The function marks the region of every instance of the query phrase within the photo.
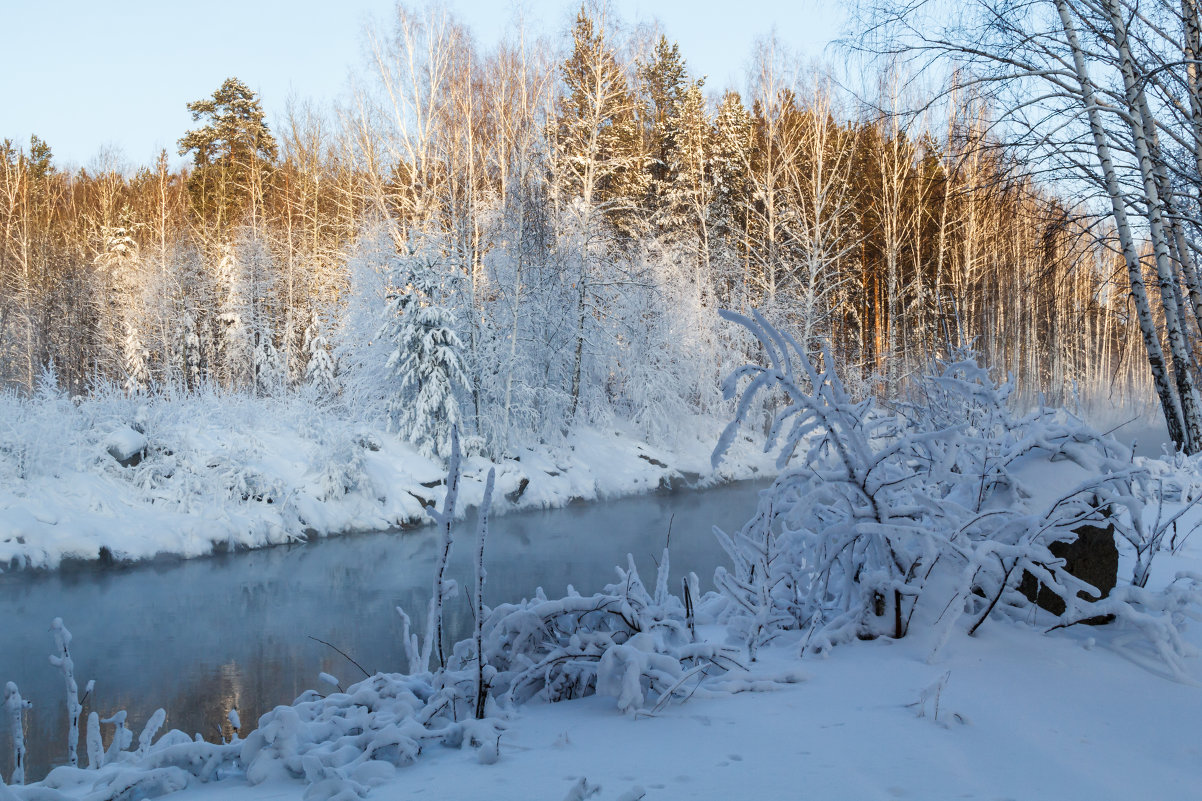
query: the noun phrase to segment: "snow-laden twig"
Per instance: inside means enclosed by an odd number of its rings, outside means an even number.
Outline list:
[[[63,676],[66,694],[66,707],[68,723],[67,746],[68,764],[74,767],[78,765],[79,720],[82,710],[78,695],[78,687],[74,674],[74,664],[70,653],[71,633],[64,625],[61,617],[55,617],[51,624],[51,628],[55,641],[56,653],[49,656],[50,664],[59,668]]]
[[[100,718],[98,712],[92,711],[88,715],[86,734],[86,745],[89,761],[89,769],[96,770],[103,767],[105,754],[102,743],[100,727]]]
[[[9,681],[6,685],[4,701],[5,710],[9,718],[10,730],[13,752],[13,771],[9,782],[14,785],[24,785],[25,779],[26,749],[24,739],[24,712],[32,707],[32,703],[22,698],[16,683]]]
[[[428,616],[426,638],[422,653],[424,664],[429,665],[432,652],[437,652],[439,667],[446,667],[446,661],[443,648],[443,606],[448,591],[445,576],[453,542],[452,531],[461,475],[460,464],[460,440],[457,425],[451,428],[451,448],[448,463],[447,487],[442,510],[430,512],[442,532],[438,561],[436,567]]]
[[[486,540],[488,532],[488,521],[495,481],[495,468],[490,468],[486,480],[483,499],[480,506],[475,559],[474,626],[474,637],[477,660],[477,666],[474,692],[475,700],[475,718],[479,720],[484,718],[488,684],[485,674],[487,664],[483,646],[483,624],[485,612],[484,595],[486,572],[484,565],[484,556]]]
[[[133,732],[126,727],[127,714],[126,710],[119,710],[109,717],[101,720],[101,724],[111,724],[115,727],[109,748],[105,754],[104,760],[107,764],[116,761],[119,756],[132,742]]]

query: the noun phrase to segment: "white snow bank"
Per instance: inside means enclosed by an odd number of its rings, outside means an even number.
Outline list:
[[[103,396],[73,404],[58,396],[30,401],[0,396],[0,470],[0,568],[55,568],[65,559],[139,560],[165,554],[193,557],[234,548],[252,548],[342,532],[380,530],[429,522],[426,509],[441,500],[445,466],[422,456],[384,428],[353,421],[299,398],[255,399],[210,394],[169,401]],[[720,427],[719,420],[698,419],[689,429],[698,432],[666,448],[652,446],[626,425],[578,430],[561,443],[521,446],[495,464],[479,456],[466,459],[462,503],[471,508],[480,502],[487,469],[497,467],[496,511],[559,506],[572,502],[640,493],[682,483],[696,485],[773,473],[772,462],[749,440],[717,472],[709,467],[709,454]]]

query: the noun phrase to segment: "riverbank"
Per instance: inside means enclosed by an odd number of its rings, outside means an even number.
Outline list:
[[[927,662],[931,643],[923,637],[857,643],[835,649],[829,658],[797,662],[795,642],[764,650],[762,673],[791,670],[803,680],[766,691],[693,699],[648,718],[631,719],[616,712],[613,698],[597,696],[555,704],[527,706],[507,725],[496,764],[481,764],[474,749],[429,748],[415,764],[382,775],[366,799],[488,799],[492,801],[678,801],[732,801],[736,799],[843,801],[1006,799],[1019,801],[1153,798],[1168,801],[1196,799],[1202,771],[1192,727],[1202,713],[1202,689],[1172,681],[1113,647],[1116,632],[1103,628],[1053,636],[1004,624],[983,629],[977,637],[957,637],[935,663]],[[281,777],[253,787],[241,779],[187,788],[172,801],[299,799],[305,793],[300,781]],[[930,690],[946,677],[938,697]],[[1202,682],[1196,660],[1191,675]]]
[[[1190,727],[1202,710],[1202,635],[1185,624],[1197,611],[1202,544],[1190,536],[1202,521],[1198,459],[1138,463],[1125,507],[1157,530],[1155,566],[1134,586],[1126,576],[1138,575],[1136,526],[1117,539],[1119,587],[1097,608],[1116,615],[1107,626],[1068,625],[1013,591],[997,606],[958,586],[981,572],[983,561],[946,559],[915,596],[904,637],[850,635],[824,644],[789,617],[770,620],[745,589],[765,575],[760,598],[782,586],[769,571],[715,574],[722,592],[703,594],[699,580],[672,575],[665,551],[656,562],[654,582],[628,558],[602,589],[573,580],[563,596],[536,591],[520,602],[493,603],[479,632],[432,661],[433,639],[409,640],[411,618],[403,619],[401,634],[378,631],[392,646],[405,642],[407,673],[396,673],[399,655],[365,667],[357,685],[339,654],[293,702],[253,717],[241,700],[256,693],[225,668],[216,706],[232,725],[207,743],[182,730],[155,739],[161,714],[120,717],[137,731],[150,719],[136,749],[120,735],[106,754],[89,747],[92,769],[57,768],[35,787],[0,789],[0,801],[152,797],[177,791],[192,799],[339,799],[411,797],[631,801],[640,799],[823,798],[1190,798],[1202,777]],[[1091,435],[1049,421],[1010,444],[1034,442],[1048,455],[1031,470],[1012,460],[1004,497],[1016,525],[1049,527],[1046,497],[1077,493]],[[185,602],[182,615],[238,621],[237,606],[267,609],[269,619],[307,626],[310,614],[282,613],[270,594],[246,588],[222,592],[234,609]],[[320,584],[342,587],[355,598],[372,593],[361,566],[335,570],[321,559]],[[786,536],[767,539],[779,565],[812,566],[811,551]],[[127,587],[113,610],[143,606],[157,614],[160,594]],[[287,596],[323,604],[303,587],[301,570],[271,581]],[[173,639],[190,636],[168,619],[142,625],[168,650]],[[352,602],[335,626],[358,628],[383,616]],[[636,535],[640,549],[667,542],[671,514]],[[207,624],[221,640],[243,636],[252,648],[271,637]],[[368,555],[363,565],[387,573],[414,560]],[[949,506],[959,483],[978,488],[982,477],[950,469]],[[606,524],[590,535],[573,526],[572,541],[604,541],[604,532],[632,527]],[[358,538],[365,545],[392,538],[421,552],[420,537]],[[490,574],[507,578],[519,570],[485,558]],[[748,537],[732,557],[737,566],[761,541]],[[1030,552],[1031,569],[1051,570],[1051,556]],[[1004,546],[1000,530],[994,540],[961,538],[959,545]],[[245,555],[239,561],[288,552],[312,555],[309,547]],[[549,548],[527,539],[514,558]],[[422,593],[399,604],[420,615]],[[1128,459],[1119,452],[1115,481],[1123,480]],[[769,597],[769,604],[796,602],[788,594]],[[154,671],[175,684],[179,670]],[[168,588],[192,584],[164,575]],[[999,507],[984,511],[978,520],[1002,515]],[[858,604],[846,614],[875,614]],[[105,631],[93,622],[76,633]],[[482,696],[484,719],[473,717]],[[646,509],[630,516],[646,524]],[[45,578],[72,580],[69,571]],[[517,459],[528,470],[536,457]]]
[[[316,781],[310,774],[337,755],[341,716],[296,719],[288,706],[258,721],[276,748],[303,746],[308,761],[248,778],[245,771],[255,747],[178,742],[175,757],[93,771],[61,771],[54,780],[26,788],[0,786],[0,801],[39,801],[113,797],[123,783],[141,782],[133,797],[169,792],[177,801],[267,801],[271,799],[489,799],[493,801],[675,801],[785,800],[1012,799],[1018,801],[1153,798],[1171,801],[1195,798],[1202,774],[1192,727],[1202,713],[1202,662],[1191,657],[1184,680],[1176,680],[1128,627],[1075,627],[1046,635],[1040,626],[994,620],[970,637],[961,628],[934,655],[935,633],[928,620],[908,638],[850,642],[818,658],[798,659],[801,633],[788,631],[764,648],[750,673],[717,691],[699,692],[647,715],[623,716],[610,692],[558,703],[530,702],[497,718],[504,728],[495,757],[464,739],[461,748],[428,742],[412,765],[371,761],[372,770],[355,771],[356,783]],[[176,768],[153,767],[181,762],[198,765],[228,750],[234,767],[203,782]],[[1156,583],[1178,571],[1202,569],[1202,549],[1191,545],[1166,555]],[[314,681],[331,703],[367,704],[369,680],[347,688],[345,695]],[[698,633],[715,644],[738,645],[721,626],[707,625]],[[331,731],[329,742],[307,740],[308,725]],[[1190,646],[1202,648],[1202,630],[1184,629]],[[135,733],[144,721],[131,717]]]
[[[381,425],[365,423],[294,397],[279,400],[202,394],[172,401],[99,397],[75,404],[58,396],[28,402],[5,397],[0,413],[10,424],[0,429],[0,569],[55,569],[66,560],[135,561],[168,555],[186,558],[352,532],[382,530],[428,523],[427,509],[442,501],[445,465],[421,455]],[[560,441],[514,446],[507,457],[494,461],[470,452],[465,460],[459,510],[479,505],[488,468],[497,467],[494,508],[499,514],[518,509],[537,509],[648,492],[662,487],[703,486],[772,474],[774,464],[755,442],[743,437],[717,470],[710,465],[710,454],[725,421],[700,417],[679,423],[676,430],[692,432],[667,443],[654,443],[624,422],[575,429]]]

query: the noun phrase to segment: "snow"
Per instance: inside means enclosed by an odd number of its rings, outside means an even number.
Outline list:
[[[937,666],[926,665],[920,641],[862,643],[835,650],[829,659],[805,663],[806,682],[769,693],[744,693],[726,698],[696,699],[649,719],[628,720],[614,713],[610,699],[592,698],[529,710],[504,734],[500,762],[486,769],[472,764],[466,754],[434,754],[397,777],[410,797],[518,799],[562,799],[576,776],[603,787],[600,799],[611,799],[639,784],[650,799],[925,798],[1188,798],[1202,778],[1196,751],[1181,728],[1202,713],[1202,693],[1141,672],[1114,654],[1031,633],[1001,630],[981,639],[964,640]],[[938,721],[920,717],[909,706],[932,680],[951,670]],[[764,661],[788,665],[792,656],[788,648],[765,649]],[[380,788],[372,796],[386,798],[391,788]],[[968,723],[950,720],[958,712]]]
[[[105,442],[105,448],[109,455],[119,462],[124,463],[143,451],[147,444],[146,438],[139,432],[126,426],[111,432]]]
[[[719,535],[734,564],[714,573],[719,591],[700,596],[693,576],[679,598],[668,583],[670,549],[663,550],[654,584],[644,584],[631,555],[606,587],[478,608],[474,635],[442,651],[441,602],[455,591],[437,568],[421,648],[405,626],[411,673],[379,673],[344,689],[332,674],[315,673],[320,686],[265,714],[245,733],[233,708],[234,739],[212,744],[173,730],[154,740],[166,714],[151,715],[134,749],[126,711],[87,720],[88,769],[60,766],[35,787],[0,787],[0,800],[149,798],[171,793],[181,801],[392,798],[586,799],[891,798],[1189,798],[1202,782],[1195,723],[1202,718],[1202,633],[1188,622],[1199,617],[1202,541],[1188,536],[1202,521],[1202,458],[1142,459],[1068,415],[1042,408],[1020,419],[1005,407],[1006,392],[970,359],[948,363],[924,390],[929,403],[893,414],[847,396],[833,372],[814,368],[797,342],[779,336],[757,315],[751,321],[774,367],[747,366],[726,384],[739,409],[710,461],[715,421],[697,421],[697,440],[656,447],[620,427],[580,429],[560,443],[531,445],[498,462],[460,455],[455,438],[448,491],[439,465],[385,432],[310,414],[306,401],[203,397],[138,409],[113,399],[14,407],[20,419],[2,442],[6,481],[0,515],[10,564],[52,566],[65,558],[139,558],[164,551],[188,555],[222,543],[250,547],[286,540],[305,528],[321,533],[451,518],[457,502],[478,505],[496,482],[499,509],[605,498],[682,481],[698,484],[768,470],[743,427],[756,390],[780,383],[790,404],[775,411],[783,471],[741,533]],[[1046,545],[1104,514],[1118,533],[1120,584],[1105,598],[1089,601]],[[1032,572],[1068,604],[1060,619],[1037,606],[1015,586],[1023,572]],[[122,467],[103,452],[121,426],[144,436],[142,461]],[[19,763],[24,702],[10,681],[7,708]],[[70,709],[69,633],[58,642]],[[1065,625],[1100,613],[1116,616],[1105,626]],[[100,725],[113,726],[106,752]]]
[[[1202,714],[1202,688],[1180,683],[1139,665],[1112,647],[1105,628],[1052,637],[1011,625],[997,625],[951,642],[936,665],[925,661],[932,642],[923,637],[855,643],[832,650],[826,659],[796,661],[796,643],[776,643],[761,650],[761,673],[801,669],[805,681],[777,686],[772,692],[744,692],[695,698],[634,720],[617,712],[613,698],[597,696],[554,704],[529,704],[507,722],[496,764],[482,764],[474,749],[431,747],[413,764],[396,770],[383,762],[357,775],[373,798],[487,798],[496,801],[564,800],[581,779],[602,789],[596,799],[611,801],[641,786],[649,799],[734,799],[849,798],[1182,799],[1196,797],[1202,770],[1193,724]],[[304,783],[281,774],[252,786],[239,776],[208,785],[195,782],[172,798],[181,801],[262,801],[303,796]],[[929,698],[922,716],[917,704],[924,690],[947,674],[937,718]]]
[[[174,400],[100,395],[74,404],[61,397],[38,403],[0,396],[0,458],[0,568],[55,568],[65,560],[140,560],[162,555],[192,557],[356,531],[386,530],[431,522],[430,509],[442,500],[445,466],[379,425],[355,422],[306,397],[262,398],[205,393]],[[481,502],[487,470],[496,468],[496,513],[638,494],[682,483],[700,486],[773,473],[772,461],[749,438],[730,462],[715,470],[709,466],[709,449],[721,423],[713,418],[681,422],[696,431],[667,448],[652,446],[632,427],[618,422],[603,429],[583,427],[559,442],[514,447],[511,457],[492,462],[479,455],[466,458],[460,515]],[[145,457],[128,467],[116,461],[139,453]]]
[[[1076,627],[1044,634],[1055,618],[1035,609],[1028,621],[992,618],[970,638],[965,621],[944,641],[937,609],[921,608],[907,638],[849,642],[803,658],[803,632],[782,629],[759,648],[757,662],[716,672],[698,688],[682,668],[683,608],[658,576],[651,594],[628,566],[602,596],[533,600],[492,610],[510,622],[484,632],[495,644],[516,642],[537,632],[536,620],[605,605],[587,641],[580,636],[562,647],[581,655],[598,642],[607,649],[593,664],[598,694],[549,704],[538,693],[526,704],[491,706],[486,721],[451,721],[441,697],[454,704],[455,680],[381,674],[342,690],[327,685],[265,715],[242,742],[195,743],[177,731],[149,743],[161,719],[150,720],[135,752],[97,751],[98,770],[58,769],[40,786],[0,788],[1,799],[151,797],[166,793],[181,801],[265,801],[272,798],[486,798],[498,801],[577,798],[629,799],[944,798],[1191,798],[1202,780],[1194,723],[1202,717],[1202,659],[1190,655],[1178,677],[1122,626]],[[600,458],[660,470],[639,455],[682,458],[615,435],[594,432],[579,442]],[[1187,539],[1177,550],[1160,553],[1151,581],[1161,587],[1179,572],[1202,572],[1202,540]],[[704,618],[689,653],[731,653],[745,661],[743,636]],[[1168,510],[1178,509],[1202,478],[1197,459],[1144,464],[1183,490]],[[517,463],[530,472],[548,465],[567,468],[558,478],[580,480],[570,447],[567,453],[534,452]],[[596,635],[635,615],[645,620],[643,632],[607,646]],[[1052,496],[1077,478],[1045,467],[1024,477],[1041,481]],[[459,644],[449,669],[468,675],[473,651]],[[1202,646],[1202,631],[1186,626],[1182,634],[1195,654]],[[1120,575],[1130,575],[1133,552],[1125,545]],[[1183,521],[1183,531],[1202,520],[1196,508]],[[712,593],[697,605],[704,610],[716,607]],[[499,672],[510,668],[489,657]]]

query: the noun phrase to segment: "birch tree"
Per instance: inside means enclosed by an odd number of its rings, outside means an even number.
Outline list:
[[[874,5],[864,16],[870,47],[939,69],[955,62],[969,83],[994,102],[1010,132],[1010,144],[1047,172],[1062,175],[1102,197],[1114,221],[1149,368],[1172,440],[1189,454],[1201,450],[1202,414],[1194,374],[1195,331],[1185,317],[1182,284],[1196,280],[1190,244],[1174,236],[1173,226],[1185,222],[1172,209],[1167,159],[1156,138],[1192,128],[1176,116],[1193,105],[1150,101],[1149,90],[1164,84],[1163,74],[1177,74],[1186,87],[1197,78],[1189,70],[1190,24],[1186,24],[1176,45],[1178,57],[1175,61],[1148,43],[1163,39],[1146,5],[1136,0],[1036,0],[1022,4],[1001,0],[977,0],[947,21],[934,18],[927,10],[887,2]],[[1158,290],[1155,306],[1146,288],[1140,251],[1146,235]],[[1169,347],[1168,360],[1161,347],[1162,338]],[[1185,4],[1182,23],[1191,16]]]

